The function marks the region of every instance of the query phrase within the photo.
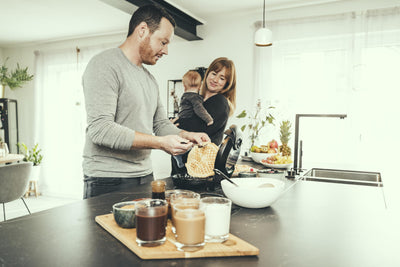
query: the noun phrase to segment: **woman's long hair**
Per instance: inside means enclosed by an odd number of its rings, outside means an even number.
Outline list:
[[[219,93],[225,96],[228,102],[230,109],[229,117],[234,113],[236,106],[236,75],[235,66],[232,60],[225,57],[221,57],[216,59],[211,63],[204,76],[205,77],[200,90],[200,94],[204,97],[207,90],[207,86],[206,79],[210,71],[218,72],[225,68],[226,70],[225,79],[226,77],[226,84],[222,90]]]

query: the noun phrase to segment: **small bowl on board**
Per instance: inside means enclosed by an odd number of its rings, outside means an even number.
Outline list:
[[[135,203],[136,205],[137,201],[128,201],[124,202],[120,202],[113,205],[113,212],[114,218],[116,222],[120,227],[125,228],[135,228],[136,222],[135,207]]]

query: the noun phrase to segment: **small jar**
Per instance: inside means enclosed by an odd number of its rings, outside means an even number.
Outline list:
[[[162,180],[156,180],[151,182],[152,192],[152,199],[160,199],[165,200],[165,192],[166,182]]]

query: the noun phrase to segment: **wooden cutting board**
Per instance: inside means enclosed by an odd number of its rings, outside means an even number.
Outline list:
[[[202,249],[192,252],[188,252],[178,251],[175,245],[174,246],[175,238],[171,230],[171,226],[169,221],[167,228],[167,239],[164,244],[156,247],[141,247],[136,244],[136,229],[125,229],[118,226],[114,219],[113,214],[106,214],[106,215],[95,216],[95,221],[117,239],[142,259],[158,259],[181,258],[221,257],[234,256],[240,256],[259,255],[259,249],[237,237],[231,234],[226,242],[222,243],[207,243]]]

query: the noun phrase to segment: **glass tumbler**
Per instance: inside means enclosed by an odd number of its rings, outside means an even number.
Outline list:
[[[165,200],[155,199],[146,199],[136,203],[136,235],[137,233],[136,241],[139,246],[156,246],[160,245],[164,243],[166,239],[166,223],[167,219],[168,205]]]
[[[229,236],[229,232],[231,213],[231,207],[232,203],[230,199],[225,198],[221,197],[205,197],[200,200],[200,209],[204,211],[206,219],[205,230],[205,238],[206,242],[223,242],[227,240]]]
[[[193,192],[179,192],[181,193],[176,193],[171,195],[170,197],[171,213],[171,229],[174,234],[175,232],[175,222],[174,213],[175,215],[174,205],[178,203],[181,204],[181,208],[191,208],[198,209],[200,204],[200,194]]]
[[[205,216],[204,211],[194,208],[188,208],[183,204],[177,203],[174,206],[175,215],[174,213],[175,230],[176,228],[175,236],[176,240],[175,244],[179,251],[184,251],[191,250],[197,248],[203,247],[205,243]]]
[[[165,199],[168,203],[168,219],[171,219],[171,212],[170,195],[184,192],[182,193],[194,193],[193,191],[181,189],[173,189],[169,190],[166,190],[165,193]]]

